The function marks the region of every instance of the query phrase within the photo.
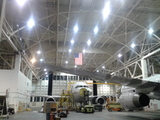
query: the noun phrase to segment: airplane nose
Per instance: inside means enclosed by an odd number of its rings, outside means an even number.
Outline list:
[[[84,91],[87,91],[87,89],[83,88],[82,87],[79,91],[80,96],[84,96]]]
[[[92,91],[89,91],[89,95],[92,95]]]
[[[89,91],[89,95],[92,95],[92,91],[88,89],[84,88],[82,88],[79,90],[79,94],[82,96],[84,96],[84,91]]]

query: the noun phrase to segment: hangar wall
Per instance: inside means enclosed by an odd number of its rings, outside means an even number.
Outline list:
[[[93,86],[92,82],[93,84],[92,80],[53,80],[52,90],[52,94],[53,96],[56,95],[61,95],[62,91],[62,90],[67,91],[72,84],[78,81],[81,81],[91,83],[89,84],[88,84],[91,89],[93,90]],[[111,96],[115,96],[117,87],[115,85],[99,84],[97,86],[97,90],[98,96],[104,96],[102,95]],[[34,93],[33,91],[32,95],[47,95],[48,85],[48,80],[42,80],[34,84],[33,85],[33,89]]]
[[[10,105],[14,107],[16,112],[18,109],[19,102],[21,102],[27,104],[29,103],[31,91],[32,89],[32,84],[31,80],[30,80],[25,76],[24,75],[24,74],[19,71],[18,74],[17,74],[15,70],[0,70],[0,77],[1,75],[0,83],[1,87],[0,88],[0,95],[6,95],[6,90],[8,90],[8,105]]]
[[[11,70],[0,70],[0,86],[1,84],[0,90],[0,94],[1,96],[6,95],[6,90],[7,92],[7,102],[9,106],[14,107],[15,111],[16,112],[21,109],[22,110],[20,107],[20,101],[23,105],[23,109],[25,109],[28,104],[29,104],[31,92],[32,90],[32,80],[31,80],[23,74],[20,70],[21,57],[20,56],[16,56],[16,59],[15,68]]]

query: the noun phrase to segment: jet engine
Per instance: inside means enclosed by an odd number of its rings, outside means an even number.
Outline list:
[[[138,94],[134,92],[125,92],[127,93],[122,93],[120,96],[119,101],[120,103],[123,107],[128,109],[131,110],[138,108],[141,108],[146,106],[149,105],[150,100],[148,96],[145,94],[138,93]]]
[[[92,100],[92,104],[99,104],[97,103],[101,104],[104,104],[105,103],[105,99],[102,97],[93,97]]]

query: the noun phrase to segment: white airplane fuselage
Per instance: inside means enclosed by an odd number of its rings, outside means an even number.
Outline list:
[[[92,95],[92,91],[86,83],[82,82],[76,82],[76,83],[72,85],[71,89],[71,93],[73,96],[74,101],[76,102],[80,102],[84,101],[84,91],[89,91],[89,95]]]

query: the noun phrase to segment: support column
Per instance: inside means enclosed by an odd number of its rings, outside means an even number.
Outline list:
[[[1,35],[2,35],[2,31],[3,21],[5,17],[5,12],[6,4],[6,0],[1,0],[0,3],[0,42],[2,40]]]
[[[20,71],[21,59],[21,55],[16,55],[15,64],[15,71],[18,73]]]
[[[30,69],[29,78],[31,81],[32,79],[33,74],[31,70]]]
[[[53,72],[51,71],[50,70],[49,74],[48,87],[48,95],[52,96],[52,86],[53,78],[52,80],[53,76]]]
[[[143,79],[148,77],[148,72],[146,59],[142,58],[141,61],[141,66]]]
[[[93,79],[93,96],[97,96],[97,84],[94,84],[95,83],[97,82],[94,80]]]

